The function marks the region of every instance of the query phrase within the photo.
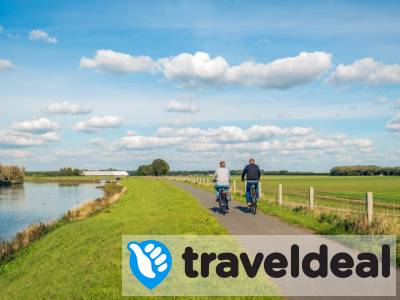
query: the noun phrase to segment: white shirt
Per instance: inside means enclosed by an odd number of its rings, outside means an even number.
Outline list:
[[[226,168],[218,168],[215,172],[216,184],[219,185],[229,185],[230,175],[229,170]]]

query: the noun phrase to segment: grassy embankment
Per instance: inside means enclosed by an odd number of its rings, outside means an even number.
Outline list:
[[[99,211],[118,200],[123,191],[123,187],[119,184],[114,182],[100,187],[104,193],[102,197],[85,203],[69,210],[62,218],[46,223],[33,224],[30,226],[19,232],[9,241],[0,241],[0,264],[8,261],[12,259],[16,253],[30,244],[36,241],[49,232],[71,221],[82,219]]]
[[[69,222],[52,230],[42,238],[17,253],[16,257],[7,263],[0,266],[0,286],[1,296],[10,299],[47,299],[51,298],[84,299],[122,299],[121,292],[121,235],[126,234],[223,234],[227,233],[207,211],[191,196],[186,192],[164,181],[151,180],[142,178],[131,178],[123,181],[123,185],[128,189],[120,200],[98,213],[82,220]]]

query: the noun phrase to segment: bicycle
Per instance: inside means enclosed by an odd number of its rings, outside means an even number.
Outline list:
[[[259,183],[249,183],[249,182],[246,184],[250,184],[250,192],[251,198],[249,204],[249,212],[250,212],[254,215],[256,215],[257,207],[257,198],[256,185]]]
[[[228,206],[229,192],[230,191],[225,188],[221,188],[219,192],[219,206],[218,210],[220,214],[225,215],[228,211]]]

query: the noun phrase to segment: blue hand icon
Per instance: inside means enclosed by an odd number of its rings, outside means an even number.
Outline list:
[[[150,289],[152,289],[161,283],[166,277],[171,269],[172,259],[171,255],[167,247],[160,242],[153,240],[148,240],[140,243],[135,241],[128,243],[128,248],[131,254],[130,257],[130,267],[133,274],[143,285]]]

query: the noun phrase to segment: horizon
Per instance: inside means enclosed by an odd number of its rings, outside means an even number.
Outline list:
[[[132,170],[158,157],[167,161],[173,170],[214,170],[220,160],[226,160],[231,170],[243,167],[250,156],[255,158],[261,168],[271,170],[302,170],[306,172],[328,172],[334,166],[359,165],[398,166],[400,159],[400,65],[398,54],[400,46],[400,4],[394,0],[382,3],[350,1],[320,2],[316,1],[278,2],[253,1],[251,6],[241,2],[219,1],[134,1],[106,1],[70,2],[37,1],[30,3],[15,1],[0,3],[0,84],[2,109],[0,113],[0,163],[22,165],[28,170],[57,170],[62,167],[73,166],[80,169],[103,169],[109,167]]]

